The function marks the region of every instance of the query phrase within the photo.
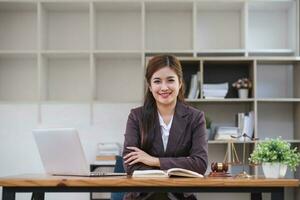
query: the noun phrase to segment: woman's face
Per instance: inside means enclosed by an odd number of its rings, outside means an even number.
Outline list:
[[[176,103],[177,98],[181,84],[177,75],[170,67],[163,67],[152,75],[150,82],[150,86],[149,88],[153,95],[157,103],[163,105],[169,105],[173,103]]]

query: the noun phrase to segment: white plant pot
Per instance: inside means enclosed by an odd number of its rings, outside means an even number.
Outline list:
[[[250,90],[246,89],[240,89],[239,88],[238,93],[239,98],[243,99],[247,99],[248,97],[248,91]]]
[[[286,174],[287,170],[287,165],[285,164],[280,164],[280,173],[279,177],[282,178],[284,178]]]
[[[262,163],[262,166],[264,174],[266,178],[279,178],[280,176],[280,168],[281,164],[279,163]]]

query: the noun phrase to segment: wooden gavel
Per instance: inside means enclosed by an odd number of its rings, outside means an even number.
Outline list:
[[[228,170],[228,164],[224,163],[216,162],[212,162],[211,167],[212,172],[227,172]]]

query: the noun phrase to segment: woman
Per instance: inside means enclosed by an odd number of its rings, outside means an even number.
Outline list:
[[[203,112],[189,106],[184,103],[184,87],[182,71],[180,63],[176,57],[169,55],[160,55],[152,58],[148,64],[145,77],[148,84],[144,104],[142,107],[132,109],[129,115],[126,128],[123,155],[125,169],[128,174],[132,174],[134,170],[159,169],[166,170],[176,167],[195,171],[203,175],[207,168],[207,143],[205,129],[205,120]],[[145,194],[135,194],[131,193],[132,198],[137,199]],[[184,194],[174,194],[179,199],[185,199]],[[169,199],[173,199],[171,194],[168,194]],[[193,199],[190,195],[187,199]]]

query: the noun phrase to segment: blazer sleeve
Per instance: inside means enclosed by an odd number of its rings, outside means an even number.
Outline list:
[[[161,169],[166,170],[170,168],[179,167],[177,168],[182,168],[198,172],[198,173],[203,174],[206,172],[208,160],[208,147],[206,138],[205,121],[204,113],[203,112],[199,112],[192,122],[192,146],[190,149],[189,156],[185,157],[163,157],[159,158],[160,162]]]
[[[138,117],[136,113],[137,110],[131,110],[131,111],[128,118],[126,127],[123,151],[123,157],[132,151],[130,150],[128,150],[127,147],[131,146],[140,148],[141,150],[140,139],[140,129]],[[125,164],[124,162],[124,168],[127,174],[131,175],[132,174],[134,170],[141,170],[154,169],[154,167],[151,167],[142,163],[138,163],[131,165]]]

